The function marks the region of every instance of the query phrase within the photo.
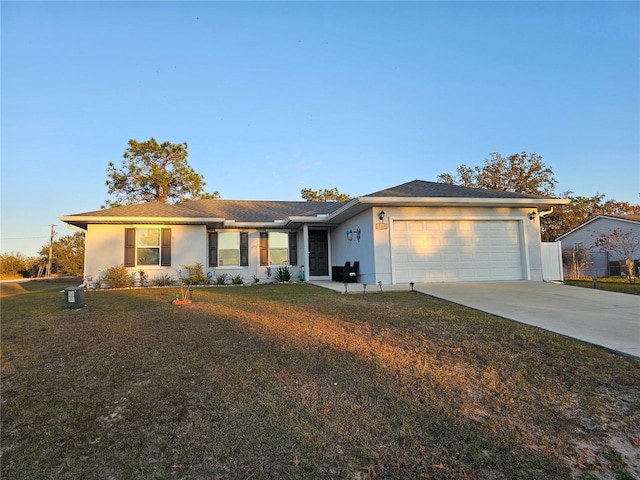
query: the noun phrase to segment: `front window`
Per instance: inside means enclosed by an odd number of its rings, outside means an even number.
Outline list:
[[[240,266],[240,235],[236,232],[220,232],[218,235],[218,266]]]
[[[275,265],[287,265],[289,262],[289,234],[280,232],[269,232],[269,250],[270,264]]]
[[[136,229],[136,245],[137,265],[152,266],[156,266],[160,264],[160,229]]]

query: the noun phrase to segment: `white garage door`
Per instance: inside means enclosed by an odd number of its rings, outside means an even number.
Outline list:
[[[396,283],[498,280],[522,280],[522,262],[518,221],[490,220],[435,220],[423,221],[395,220],[392,226],[392,240],[394,279]]]

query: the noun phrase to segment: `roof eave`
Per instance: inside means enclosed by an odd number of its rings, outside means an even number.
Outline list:
[[[86,229],[88,224],[164,224],[169,225],[188,224],[195,225],[224,224],[225,220],[224,218],[211,217],[207,218],[201,217],[171,217],[125,216],[121,217],[115,216],[81,216],[64,216],[58,218],[63,222]]]

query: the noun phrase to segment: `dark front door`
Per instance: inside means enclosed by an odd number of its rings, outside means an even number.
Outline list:
[[[328,239],[326,230],[308,230],[309,250],[309,276],[329,276],[328,253]]]

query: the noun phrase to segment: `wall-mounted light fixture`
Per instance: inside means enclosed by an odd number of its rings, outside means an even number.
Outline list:
[[[359,243],[361,239],[361,230],[359,226],[358,226],[356,230],[356,232],[357,242]]]
[[[533,212],[529,213],[529,219],[533,221],[535,218],[537,214],[537,212],[535,211],[531,211]]]
[[[383,223],[384,219],[385,213],[382,209],[378,214],[378,216],[380,223]]]
[[[353,232],[350,228],[348,231],[347,229],[345,233],[347,237],[348,242],[349,241],[352,241],[353,237]]]

